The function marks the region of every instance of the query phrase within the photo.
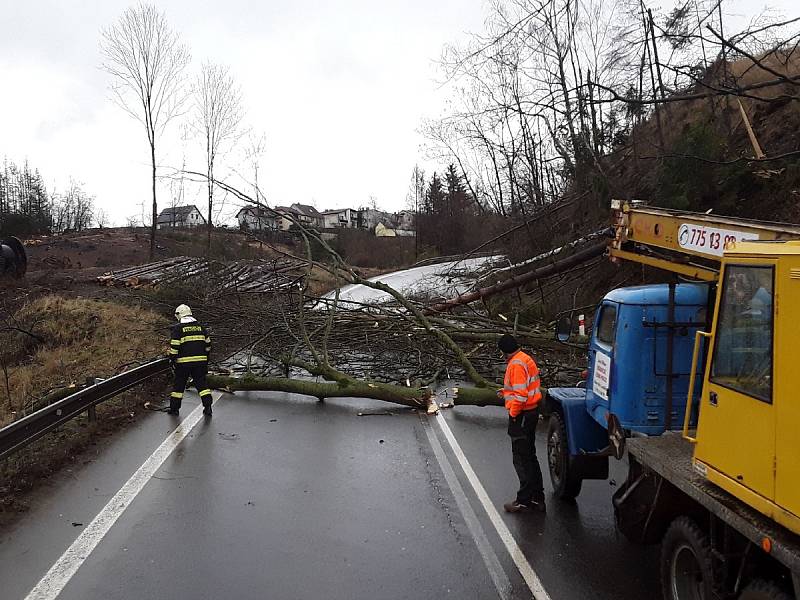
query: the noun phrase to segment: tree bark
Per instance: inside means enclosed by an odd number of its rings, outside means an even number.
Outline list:
[[[343,383],[321,382],[294,379],[246,376],[241,378],[216,375],[209,375],[208,384],[213,388],[231,391],[276,391],[300,394],[315,397],[321,400],[325,398],[367,398],[385,401],[420,409],[427,409],[431,392],[425,388],[407,387],[378,383],[371,383],[356,381]]]
[[[209,258],[211,254],[212,222],[213,192],[213,159],[208,166],[208,209],[207,220],[208,218],[207,227],[207,255]]]
[[[491,296],[501,292],[519,287],[534,280],[554,275],[572,268],[601,255],[606,251],[607,242],[601,242],[554,263],[533,270],[518,276],[513,276],[496,284],[471,292],[434,305],[423,311],[428,315],[440,312],[446,312],[458,306]]]
[[[455,387],[453,390],[454,406],[459,406],[470,405],[477,406],[504,406],[504,401],[497,397],[497,388]]]
[[[233,377],[218,375],[208,375],[208,383],[210,387],[230,392],[241,391],[263,391],[284,392],[305,395],[320,399],[331,398],[364,398],[384,401],[414,408],[427,410],[433,398],[429,389],[414,387],[404,387],[397,385],[356,381],[346,383],[320,382],[274,377],[257,377],[253,376]],[[454,406],[503,406],[505,402],[497,397],[497,388],[458,387],[454,389]]]
[[[156,170],[155,147],[154,142],[151,142],[151,155],[152,177],[152,217],[150,243],[150,260],[154,259],[156,245],[157,213],[156,179]]]

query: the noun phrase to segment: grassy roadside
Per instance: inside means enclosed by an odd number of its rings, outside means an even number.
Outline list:
[[[110,376],[133,364],[164,353],[167,336],[167,320],[153,311],[108,301],[47,295],[32,301],[5,317],[5,327],[0,333],[0,358],[5,366],[0,372],[0,426],[39,407],[41,397],[54,388],[83,384],[88,376]],[[6,525],[28,509],[31,501],[47,479],[63,470],[69,471],[91,461],[102,452],[104,442],[116,431],[144,413],[143,402],[163,397],[168,385],[167,376],[161,376],[97,406],[97,421],[89,422],[86,416],[80,416],[17,453],[0,462],[0,527]]]
[[[11,329],[0,336],[0,364],[5,365],[0,377],[0,426],[38,407],[38,400],[52,389],[83,384],[88,376],[104,377],[112,375],[131,365],[164,352],[168,325],[164,318],[152,311],[106,301],[48,295],[35,300],[8,316],[7,322]]]

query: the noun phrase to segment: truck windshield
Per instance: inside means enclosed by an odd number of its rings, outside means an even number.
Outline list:
[[[771,402],[772,390],[773,288],[773,266],[762,266],[730,265],[725,270],[721,304],[711,374],[711,381],[767,402]]]

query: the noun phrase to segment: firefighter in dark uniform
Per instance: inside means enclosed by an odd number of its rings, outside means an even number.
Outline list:
[[[188,380],[190,376],[202,400],[204,415],[212,415],[212,394],[206,383],[208,364],[208,359],[211,349],[211,339],[205,327],[200,324],[193,316],[189,306],[182,304],[175,309],[175,317],[179,322],[172,327],[169,356],[174,368],[174,384],[167,413],[173,415],[178,415],[181,407],[182,399]]]

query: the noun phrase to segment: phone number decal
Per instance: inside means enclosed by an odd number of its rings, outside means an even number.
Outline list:
[[[724,251],[737,242],[745,240],[756,240],[760,238],[757,233],[720,229],[689,224],[682,224],[679,229],[678,242],[680,247],[698,252],[721,257]]]

